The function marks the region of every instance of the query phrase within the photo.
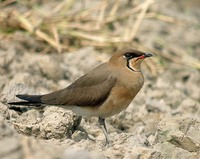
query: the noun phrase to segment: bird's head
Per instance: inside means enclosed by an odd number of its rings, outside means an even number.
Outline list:
[[[141,71],[141,64],[142,62],[145,58],[153,56],[151,53],[147,53],[132,49],[128,49],[120,51],[119,52],[115,54],[110,58],[109,63],[110,63],[115,66],[118,66],[124,68],[122,67],[127,67],[127,69],[131,69],[129,70],[137,72]]]

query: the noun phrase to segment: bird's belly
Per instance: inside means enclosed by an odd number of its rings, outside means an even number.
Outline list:
[[[115,99],[115,101],[109,101],[104,104],[100,106],[67,106],[67,110],[68,109],[74,112],[76,115],[90,117],[107,117],[112,116],[119,113],[125,109],[127,108],[131,101],[132,100]],[[66,108],[65,106],[64,108]]]
[[[93,105],[92,107],[90,106],[66,106],[68,107],[63,107],[69,109],[70,110],[76,114],[76,115],[80,116],[84,116],[89,117],[98,116],[98,112],[93,108],[92,109]]]

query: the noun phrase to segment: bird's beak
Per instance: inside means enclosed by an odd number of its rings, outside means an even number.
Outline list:
[[[150,53],[145,53],[144,58],[150,57],[154,55]]]
[[[137,60],[140,59],[142,59],[153,56],[153,54],[149,53],[145,53],[145,54],[138,57]]]

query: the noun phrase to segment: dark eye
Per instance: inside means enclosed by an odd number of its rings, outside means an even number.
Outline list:
[[[125,53],[124,56],[124,58],[129,59],[134,58],[135,57],[133,53]]]

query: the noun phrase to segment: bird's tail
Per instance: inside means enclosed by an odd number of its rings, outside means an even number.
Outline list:
[[[42,95],[32,95],[20,94],[15,96],[20,99],[24,100],[26,101],[14,102],[10,102],[7,104],[14,105],[19,105],[34,106],[41,106],[42,104],[41,99]]]

